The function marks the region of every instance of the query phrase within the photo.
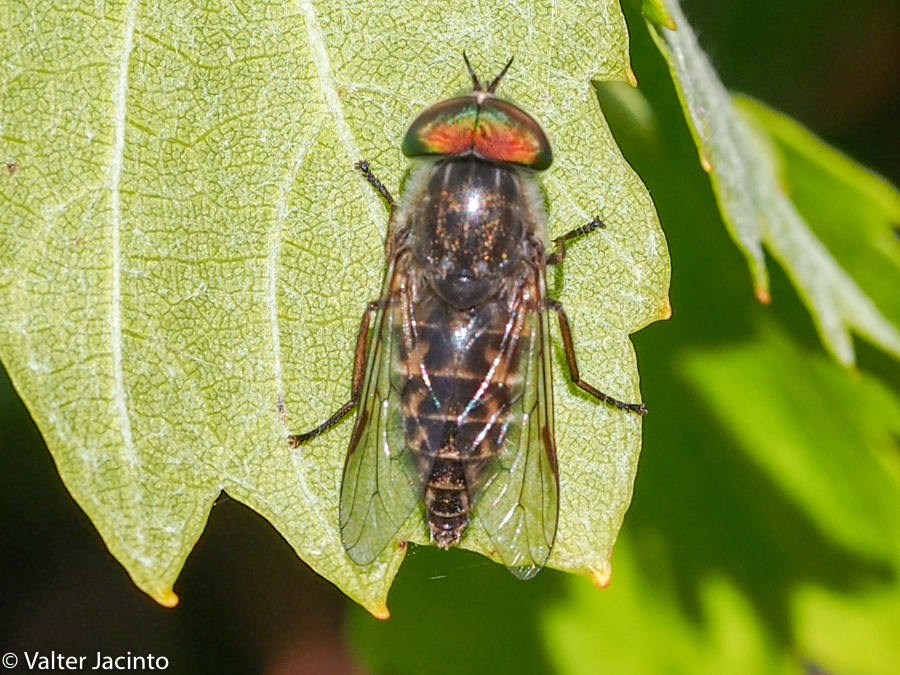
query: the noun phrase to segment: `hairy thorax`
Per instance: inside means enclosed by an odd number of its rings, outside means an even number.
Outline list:
[[[497,294],[510,273],[521,262],[526,251],[526,241],[535,235],[535,222],[539,220],[534,214],[520,170],[471,158],[456,158],[435,163],[412,197],[406,226],[415,258],[435,293],[453,308],[466,309],[479,305]]]

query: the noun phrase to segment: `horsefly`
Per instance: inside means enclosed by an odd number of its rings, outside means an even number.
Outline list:
[[[401,149],[414,163],[398,203],[362,160],[356,166],[390,206],[390,224],[386,248],[387,266],[380,298],[368,305],[359,331],[351,399],[324,423],[307,433],[290,437],[296,447],[332,427],[355,407],[359,407],[344,469],[340,502],[340,524],[343,543],[351,559],[361,566],[371,563],[383,551],[419,503],[423,505],[432,542],[443,549],[458,543],[472,520],[485,530],[499,558],[518,579],[532,578],[548,560],[557,533],[559,486],[553,420],[550,326],[551,311],[557,315],[571,380],[582,390],[617,409],[645,415],[643,403],[623,403],[580,379],[568,321],[560,303],[547,295],[546,266],[562,262],[567,241],[604,226],[596,219],[553,241],[555,252],[546,254],[546,204],[536,176],[552,164],[549,140],[536,120],[517,106],[493,95],[512,61],[488,84],[482,85],[464,54],[474,91],[431,105],[411,123]]]

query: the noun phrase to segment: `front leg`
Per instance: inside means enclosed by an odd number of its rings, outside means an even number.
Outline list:
[[[393,197],[384,185],[372,172],[367,161],[362,159],[353,166],[358,170],[361,171],[366,179],[372,186],[385,200],[389,206],[389,212],[392,217],[397,205]]]
[[[567,241],[589,233],[601,228],[605,228],[604,223],[596,218],[590,222],[563,235],[554,240],[556,252],[547,257],[546,264],[553,265],[561,263],[565,259],[566,243]]]

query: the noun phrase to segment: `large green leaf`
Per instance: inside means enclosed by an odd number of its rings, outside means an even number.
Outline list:
[[[710,176],[723,218],[735,242],[745,254],[755,281],[757,296],[767,303],[769,296],[769,285],[763,249],[764,245],[787,272],[813,316],[823,342],[839,361],[848,365],[854,362],[854,354],[850,332],[854,331],[900,358],[900,330],[888,320],[847,269],[843,268],[805,220],[795,205],[784,193],[778,179],[776,161],[764,140],[735,110],[728,93],[700,48],[677,0],[647,0],[650,31],[668,63],[700,154],[701,163]],[[667,26],[657,25],[652,21],[663,21]]]
[[[554,235],[600,215],[608,229],[577,243],[555,283],[573,324],[582,374],[616,396],[636,401],[639,387],[629,333],[668,313],[666,245],[648,194],[619,153],[599,112],[589,81],[629,79],[625,24],[615,1],[431,5],[290,3],[75,3],[56,5],[6,1],[0,58],[0,153],[12,167],[0,176],[0,355],[44,436],[67,487],[139,587],[165,605],[178,602],[171,588],[222,489],[268,518],[307,563],[377,615],[386,615],[385,596],[404,553],[393,546],[368,568],[355,567],[343,552],[337,525],[337,494],[350,422],[294,451],[286,439],[325,418],[348,397],[353,346],[362,308],[379,290],[387,215],[378,197],[352,168],[364,156],[395,193],[407,165],[398,142],[412,113],[468,86],[461,50],[487,75],[517,57],[500,93],[518,100],[545,124],[557,156],[545,180]],[[589,574],[601,585],[608,577],[610,551],[630,497],[640,442],[640,420],[587,400],[558,376],[555,387],[562,498],[559,535],[550,566]],[[424,542],[422,523],[412,521],[403,536]],[[475,527],[466,546],[488,552]]]

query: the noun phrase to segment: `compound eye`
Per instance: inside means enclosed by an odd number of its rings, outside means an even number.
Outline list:
[[[536,120],[527,113],[511,103],[493,98],[487,98],[480,107],[475,131],[474,146],[475,154],[493,161],[522,165],[538,171],[546,170],[552,164],[552,152],[548,138]]]
[[[460,156],[471,154],[493,162],[522,165],[540,172],[552,164],[552,152],[547,136],[534,118],[513,104],[490,96],[481,96],[481,102],[474,96],[465,96],[440,102],[428,108],[413,121],[404,138],[401,151],[410,158],[433,155]]]
[[[475,130],[478,114],[478,103],[474,96],[464,96],[443,101],[429,107],[418,116],[410,126],[403,140],[402,151],[407,157],[418,157],[432,155],[463,155],[471,152],[474,144]]]

